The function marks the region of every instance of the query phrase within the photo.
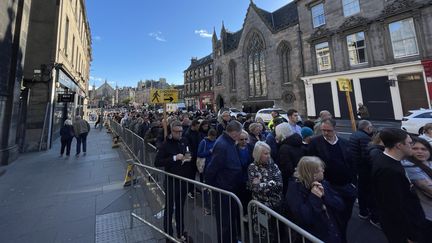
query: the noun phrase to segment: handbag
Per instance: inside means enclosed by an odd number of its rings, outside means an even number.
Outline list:
[[[198,157],[197,158],[196,162],[197,170],[200,172],[198,173],[203,173],[205,165],[206,158]],[[206,150],[206,141],[204,138],[205,148]]]

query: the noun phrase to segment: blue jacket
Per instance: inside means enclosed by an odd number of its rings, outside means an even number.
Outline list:
[[[210,162],[211,157],[212,153],[211,150],[213,149],[215,142],[216,141],[212,141],[206,137],[200,141],[198,148],[197,157],[204,158],[205,158],[205,165],[204,169],[205,171],[207,167]]]
[[[208,166],[204,174],[206,182],[210,185],[226,190],[233,192],[237,192],[243,184],[242,178],[242,168],[237,149],[235,145],[235,141],[225,132],[217,139],[213,148],[213,152],[212,157]]]
[[[290,180],[287,193],[285,199],[291,213],[292,213],[294,222],[307,231],[324,242],[333,243],[337,243],[342,242],[342,238],[339,225],[337,223],[335,216],[337,212],[343,211],[345,206],[342,200],[337,193],[330,188],[328,182],[324,181],[322,183],[324,190],[324,196],[320,198],[316,196],[301,183],[297,180]]]

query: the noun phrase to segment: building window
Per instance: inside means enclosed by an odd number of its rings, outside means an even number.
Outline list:
[[[72,41],[72,52],[71,56],[72,60],[72,65],[74,65],[74,56],[75,52],[74,54],[75,47],[74,49],[75,45],[75,36],[73,36]]]
[[[64,39],[65,37],[64,44],[64,50],[66,57],[68,54],[68,42],[69,26],[69,21],[68,17],[66,17],[65,30],[65,34]]]
[[[323,5],[323,3],[319,3],[321,4],[316,5],[311,8],[312,13],[313,25],[314,28],[321,26],[325,24],[324,3]]]
[[[413,19],[409,18],[389,24],[389,27],[394,57],[398,58],[410,56],[419,55],[414,24]]]
[[[230,86],[231,90],[235,90],[236,88],[236,64],[232,59],[229,64],[229,70]]]
[[[354,66],[360,64],[367,63],[364,32],[360,32],[347,36],[347,42],[349,57],[349,61],[351,66]]]
[[[290,64],[289,58],[290,60],[290,51],[288,46],[284,43],[279,47],[280,66],[281,68],[282,83],[289,83],[290,81],[289,62]]]
[[[343,7],[344,15],[345,17],[353,15],[359,13],[360,11],[359,1],[357,0],[343,0]]]
[[[249,97],[261,97],[267,95],[267,87],[265,70],[264,49],[264,42],[262,38],[255,32],[249,42],[247,51],[248,63],[249,85]]]
[[[316,56],[317,60],[318,68],[319,71],[323,71],[331,69],[331,66],[330,51],[328,42],[324,42],[316,45],[315,46]]]
[[[221,85],[222,83],[222,71],[219,69],[217,69],[216,74],[216,83],[217,85]]]

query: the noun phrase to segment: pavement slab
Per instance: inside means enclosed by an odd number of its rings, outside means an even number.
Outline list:
[[[88,136],[86,155],[75,156],[75,139],[72,144],[71,156],[60,157],[60,140],[55,140],[50,150],[23,154],[12,164],[0,168],[8,171],[0,177],[0,242],[4,243],[15,242],[157,242],[162,238],[145,224],[139,223],[130,228],[130,189],[122,187],[127,165],[122,149],[111,149],[111,134],[107,134],[105,128],[101,131],[92,128]]]

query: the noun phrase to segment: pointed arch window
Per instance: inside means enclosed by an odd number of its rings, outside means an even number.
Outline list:
[[[236,64],[232,59],[229,64],[229,70],[230,86],[231,90],[236,90]]]
[[[253,33],[251,38],[249,41],[247,48],[247,55],[249,83],[249,97],[261,97],[267,95],[267,84],[265,72],[264,47],[264,41],[257,33]]]
[[[278,49],[279,50],[279,54],[281,71],[282,82],[285,83],[289,83],[291,82],[290,77],[290,68],[289,70],[290,62],[290,51],[289,47],[286,43],[282,43]]]
[[[216,85],[222,85],[222,72],[220,68],[218,68],[216,72]]]

